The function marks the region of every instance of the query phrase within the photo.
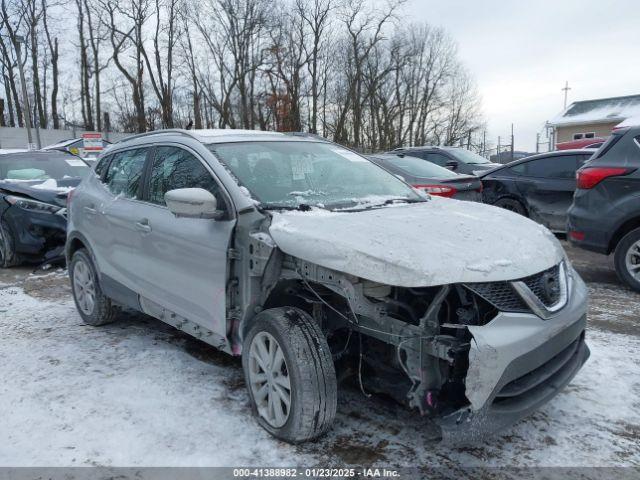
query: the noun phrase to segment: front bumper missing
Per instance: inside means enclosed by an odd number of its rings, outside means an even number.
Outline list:
[[[579,276],[573,272],[568,304],[553,317],[546,320],[531,314],[501,313],[486,325],[468,327],[473,337],[469,354],[469,369],[467,373],[465,395],[471,404],[436,421],[441,429],[443,442],[458,444],[474,443],[513,424],[528,415],[555,396],[565,386],[570,382],[589,357],[589,350],[584,340],[587,307],[586,288]]]

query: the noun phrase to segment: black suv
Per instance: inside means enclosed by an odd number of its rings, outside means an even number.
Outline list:
[[[485,158],[479,155],[461,147],[447,147],[423,146],[421,147],[404,147],[395,149],[392,153],[396,154],[401,153],[426,160],[430,162],[453,171],[459,174],[477,175],[482,172],[496,168],[501,164],[492,163]]]
[[[618,277],[636,291],[640,290],[640,126],[617,129],[607,141],[582,168],[577,171],[577,189],[575,193],[573,203],[568,212],[568,237],[573,244],[583,248],[604,254],[615,252],[615,266]]]

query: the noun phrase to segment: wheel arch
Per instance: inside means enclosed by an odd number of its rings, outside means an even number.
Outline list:
[[[313,308],[311,304],[307,302],[301,297],[295,294],[295,290],[304,288],[301,281],[297,279],[280,278],[269,291],[258,311],[245,318],[241,329],[243,338],[252,326],[257,316],[263,311],[277,308],[288,307],[298,308],[313,317]]]
[[[68,265],[70,263],[74,253],[79,250],[83,249],[87,250],[91,258],[94,263],[94,267],[98,270],[94,253],[92,248],[86,237],[79,232],[73,232],[68,235],[65,246],[65,253]]]
[[[609,254],[615,250],[618,244],[624,236],[633,230],[640,227],[640,216],[635,216],[625,221],[615,230],[608,243],[607,254]]]

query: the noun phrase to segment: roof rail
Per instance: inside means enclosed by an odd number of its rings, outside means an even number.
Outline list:
[[[329,142],[331,141],[327,139],[318,134],[307,132],[281,132],[285,135],[297,137],[307,137],[316,139]]]
[[[162,134],[167,134],[171,133],[176,134],[181,134],[192,138],[196,138],[188,131],[183,129],[172,128],[174,129],[167,129],[155,130],[134,135],[126,137],[114,143],[114,145],[129,141],[135,139],[150,136]]]

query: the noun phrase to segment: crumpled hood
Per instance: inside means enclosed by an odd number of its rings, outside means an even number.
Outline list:
[[[484,204],[432,197],[428,202],[355,212],[329,212],[324,210],[280,212],[274,213],[269,231],[274,241],[283,252],[318,265],[380,283],[405,287],[422,287],[454,283],[501,281],[519,279],[547,269],[560,262],[564,256],[563,250],[556,238],[544,227],[522,216],[506,210]]]
[[[0,190],[26,196],[42,202],[61,206],[65,206],[68,192],[79,184],[80,179],[69,179],[54,181],[48,184],[44,181],[22,182],[12,182],[8,180],[0,181]],[[55,181],[55,186],[52,185]]]

